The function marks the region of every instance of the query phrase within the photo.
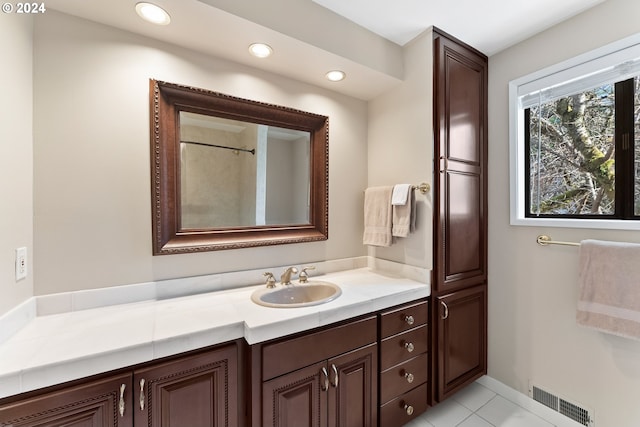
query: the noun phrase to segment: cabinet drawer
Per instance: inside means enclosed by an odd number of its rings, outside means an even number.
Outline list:
[[[416,357],[393,367],[385,371],[381,375],[381,402],[384,403],[426,382],[428,378],[428,354],[424,353]]]
[[[424,301],[417,303],[403,306],[396,309],[381,313],[381,338],[383,339],[388,337],[421,325],[428,323],[428,301]]]
[[[262,380],[264,381],[323,360],[376,342],[377,334],[377,326],[376,317],[370,317],[364,319],[312,333],[265,345],[262,351],[262,363],[263,367]]]
[[[383,340],[381,344],[381,350],[380,369],[385,370],[404,361],[414,357],[421,353],[428,352],[428,330],[426,325],[419,327]]]
[[[410,422],[422,413],[426,411],[427,407],[427,398],[428,382],[381,406],[380,411],[380,427],[400,427]]]

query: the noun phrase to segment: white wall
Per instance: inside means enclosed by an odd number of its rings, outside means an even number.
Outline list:
[[[35,257],[35,294],[43,294],[287,264],[295,264],[366,255],[360,236],[362,228],[362,191],[367,185],[366,147],[367,107],[365,102],[312,86],[223,60],[209,57],[177,47],[48,10],[46,18],[36,20],[34,42],[34,79]],[[151,252],[151,221],[148,78],[205,88],[228,94],[330,116],[330,162],[329,241],[205,253],[152,257]]]
[[[0,315],[33,295],[33,270],[29,271],[28,278],[15,282],[15,249],[19,247],[27,247],[28,255],[28,270],[33,263],[33,178],[32,89],[32,38],[33,20],[30,16],[1,13],[0,18],[0,57],[4,59],[0,72],[0,157]]]
[[[530,380],[539,386],[593,409],[597,427],[637,427],[640,423],[640,406],[638,402],[640,386],[640,342],[616,337],[580,327],[575,324],[578,254],[577,248],[557,246],[541,247],[534,242],[538,234],[547,234],[557,240],[578,241],[588,238],[640,242],[640,233],[636,232],[509,226],[508,82],[514,79],[631,35],[640,31],[640,2],[624,0],[609,0],[595,8],[490,58],[489,65],[489,353],[489,375],[525,393]]]
[[[429,29],[404,47],[404,59],[405,79],[400,85],[369,103],[368,166],[368,186],[392,185],[399,183],[409,183],[414,185],[424,182],[433,183],[433,111],[432,107],[433,55],[433,32]],[[389,248],[370,247],[369,254],[376,257],[430,269],[432,265],[432,193],[423,195],[416,190],[417,214],[417,231],[406,238],[400,238]]]

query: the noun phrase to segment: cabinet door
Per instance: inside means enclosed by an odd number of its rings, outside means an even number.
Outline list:
[[[63,389],[13,403],[0,406],[0,426],[44,427],[132,427],[131,402],[131,375],[123,374]]]
[[[469,47],[436,32],[434,42],[434,154],[437,172],[434,176],[434,190],[436,194],[434,201],[434,285],[436,292],[447,292],[487,282],[487,177],[486,173],[487,151],[487,61],[486,57]]]
[[[238,375],[237,370],[237,349],[235,344],[220,348],[134,371],[134,391],[135,423],[136,427],[148,426],[153,427],[203,427],[234,426],[238,425],[237,396]]]
[[[377,427],[377,345],[373,344],[329,360],[328,365],[330,380],[330,386],[328,392],[328,427]]]
[[[461,387],[474,380],[486,372],[486,354],[487,338],[486,331],[487,325],[486,310],[487,304],[486,285],[482,285],[445,295],[437,298],[439,306],[438,327],[438,347],[439,395],[440,401],[452,394]]]
[[[321,362],[272,379],[263,383],[262,398],[263,418],[262,427],[326,427],[326,419],[327,391],[329,387],[329,376],[326,366],[326,362]]]

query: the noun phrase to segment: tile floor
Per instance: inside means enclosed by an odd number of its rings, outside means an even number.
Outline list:
[[[518,401],[529,404],[528,400],[537,406],[537,402],[520,395],[515,398],[511,392],[505,393],[506,397],[494,391],[486,386],[480,381],[473,383],[444,402],[430,409],[419,417],[403,427],[552,427],[579,426],[579,424],[565,417],[566,421],[557,418],[554,414],[549,414],[554,421],[546,420],[521,406]],[[539,412],[536,407],[536,412],[546,413],[544,409]]]

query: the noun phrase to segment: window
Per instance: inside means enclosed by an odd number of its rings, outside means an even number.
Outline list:
[[[510,83],[511,130],[511,223],[517,225],[640,229],[640,182],[640,36],[607,47],[516,81]]]
[[[621,219],[636,219],[640,213],[640,194],[638,169],[640,144],[634,144],[634,127],[638,126],[635,112],[638,108],[638,76],[628,80],[601,85],[559,98],[538,103],[524,110],[525,118],[525,169],[529,171],[526,177],[527,196],[525,216],[612,218]]]

